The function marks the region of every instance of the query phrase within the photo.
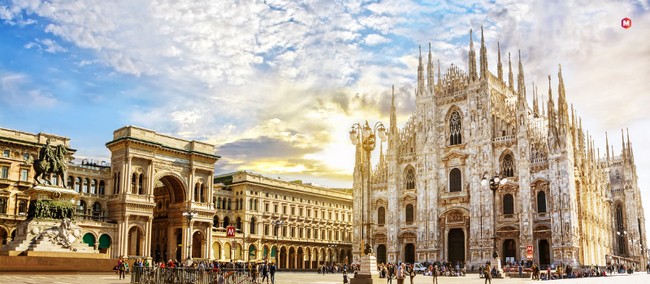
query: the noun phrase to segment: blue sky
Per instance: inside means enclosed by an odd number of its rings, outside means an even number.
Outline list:
[[[396,85],[399,124],[404,123],[415,108],[413,95],[419,44],[425,52],[431,42],[434,60],[440,60],[444,71],[452,62],[466,70],[469,29],[473,28],[476,42],[480,39],[479,27],[484,26],[490,72],[496,73],[496,44],[501,43],[503,59],[521,49],[528,88],[534,81],[545,94],[546,75],[556,76],[558,63],[562,64],[568,99],[574,106],[598,146],[604,154],[604,133],[608,131],[616,152],[620,152],[620,128],[630,128],[646,210],[650,209],[650,151],[641,145],[650,145],[650,117],[645,106],[650,105],[650,43],[646,40],[650,30],[650,1],[604,1],[596,6],[587,1],[467,1],[430,3],[426,1],[210,1],[78,1],[0,0],[0,127],[32,132],[48,132],[70,137],[78,158],[105,159],[110,155],[103,144],[112,138],[112,131],[124,125],[136,125],[172,135],[215,143],[222,158],[217,167],[218,173],[244,169],[289,179],[297,178],[329,186],[350,187],[354,148],[348,143],[347,132],[352,123],[366,119],[388,121],[390,85]],[[631,17],[634,26],[626,31],[620,27],[622,17]]]

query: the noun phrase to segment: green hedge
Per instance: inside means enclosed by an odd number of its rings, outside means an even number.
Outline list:
[[[29,218],[39,218],[60,219],[67,218],[74,219],[75,211],[75,204],[68,201],[41,200],[40,200],[36,200],[31,202],[29,212]]]

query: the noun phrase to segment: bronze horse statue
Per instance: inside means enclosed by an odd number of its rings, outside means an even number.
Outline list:
[[[49,138],[39,153],[39,159],[34,162],[33,167],[36,173],[34,179],[36,184],[45,184],[44,181],[49,185],[53,185],[49,178],[49,174],[53,174],[60,180],[65,188],[65,174],[67,170],[67,150],[64,145],[57,145],[55,149],[51,148],[50,142]]]

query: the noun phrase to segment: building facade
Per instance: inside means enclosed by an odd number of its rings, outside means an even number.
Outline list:
[[[540,99],[535,86],[532,90],[532,107],[527,100],[523,66],[520,53],[515,78],[508,53],[508,71],[505,78],[499,49],[496,75],[488,71],[487,52],[482,32],[478,62],[470,30],[468,73],[453,64],[442,74],[439,62],[436,73],[430,50],[425,63],[420,53],[417,73],[416,110],[400,130],[397,126],[396,111],[393,93],[387,150],[383,152],[369,182],[372,192],[370,214],[372,219],[371,240],[378,262],[458,261],[477,266],[492,259],[494,236],[502,262],[528,259],[540,264],[603,264],[620,261],[647,264],[645,220],[641,203],[632,147],[629,137],[623,137],[623,152],[616,156],[608,143],[602,157],[590,136],[586,135],[579,118],[568,104],[561,69],[557,70],[556,89],[549,75],[547,99]],[[361,215],[360,192],[364,186],[363,169],[364,151],[357,145],[357,162],[354,175],[355,217]],[[495,194],[480,181],[496,174],[506,179]],[[360,243],[361,224],[355,220],[353,244]],[[359,256],[360,248],[355,246],[353,253],[356,260]],[[534,252],[529,259],[528,252],[531,247]],[[497,215],[493,222],[493,207]]]
[[[286,181],[270,178],[244,171],[234,172],[215,177],[215,194],[216,214],[213,222],[215,233],[223,237],[215,240],[212,245],[215,259],[263,259],[275,261],[280,268],[297,269],[314,269],[324,264],[351,263],[352,255],[352,198],[350,189],[331,189],[319,187],[297,181]],[[229,238],[224,236],[227,226],[234,226],[236,230],[235,237]]]
[[[105,144],[111,153],[110,162],[97,163],[84,161],[80,164],[72,163],[75,150],[70,148],[70,140],[64,137],[42,133],[34,134],[0,128],[0,232],[1,252],[18,247],[17,241],[26,241],[15,234],[21,222],[29,222],[30,202],[36,201],[36,196],[30,193],[35,183],[32,162],[39,157],[39,152],[48,139],[52,146],[62,145],[68,149],[68,171],[64,180],[57,180],[56,176],[47,177],[54,186],[68,190],[76,196],[72,200],[76,209],[74,221],[81,229],[83,242],[110,257],[151,257],[156,261],[172,259],[184,260],[190,257],[196,259],[240,260],[271,259],[279,245],[280,268],[311,269],[325,262],[343,263],[351,253],[351,191],[325,188],[272,179],[244,172],[219,177],[215,185],[214,169],[219,157],[215,155],[214,145],[196,141],[189,141],[132,126],[116,129],[111,141]],[[227,237],[225,229],[230,224],[237,225],[238,230],[234,238]],[[283,230],[276,239],[275,226]]]

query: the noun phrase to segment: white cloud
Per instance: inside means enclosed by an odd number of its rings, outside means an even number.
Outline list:
[[[364,41],[367,45],[375,45],[384,43],[389,42],[389,39],[377,34],[370,34],[368,35],[367,35]]]
[[[0,70],[0,101],[10,106],[19,107],[25,107],[27,106],[49,108],[54,107],[58,103],[57,99],[48,92],[40,89],[38,87],[34,87],[30,79],[27,75],[19,73],[8,73]]]
[[[44,39],[36,38],[35,40],[24,45],[25,48],[29,49],[34,48],[39,51],[46,52],[52,54],[61,52],[65,52],[68,50],[57,43],[57,42],[53,40],[48,38]]]

